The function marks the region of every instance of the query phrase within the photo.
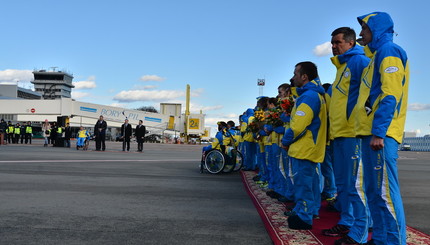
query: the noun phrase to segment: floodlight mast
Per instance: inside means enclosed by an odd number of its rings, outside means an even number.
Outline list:
[[[257,85],[259,88],[259,96],[263,96],[263,89],[265,85],[265,79],[257,79]]]

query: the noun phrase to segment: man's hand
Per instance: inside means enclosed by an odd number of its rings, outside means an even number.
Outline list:
[[[370,146],[372,150],[379,150],[383,149],[384,145],[384,139],[377,136],[373,135],[370,143]]]
[[[284,146],[281,142],[281,148],[285,149],[286,150],[290,149],[289,148],[289,146]]]

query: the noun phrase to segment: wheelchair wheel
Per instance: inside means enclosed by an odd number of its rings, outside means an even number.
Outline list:
[[[226,148],[226,161],[225,166],[223,170],[223,172],[228,173],[232,172],[234,170],[235,166],[235,160],[236,156],[234,147],[229,146],[229,147]]]
[[[235,163],[234,169],[233,170],[234,172],[238,171],[242,168],[243,164],[243,156],[241,152],[235,149],[233,150],[234,152],[234,158],[232,159]]]
[[[219,173],[223,170],[225,166],[226,160],[224,156],[221,151],[214,149],[210,151],[206,154],[206,156],[204,162],[206,170],[210,173],[215,174]]]

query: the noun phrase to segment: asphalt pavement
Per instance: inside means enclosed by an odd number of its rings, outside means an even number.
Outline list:
[[[238,173],[216,175],[200,174],[198,166],[200,159],[201,145],[144,144],[144,153],[136,153],[137,144],[132,144],[133,151],[122,152],[120,142],[108,142],[106,152],[76,150],[76,148],[43,147],[39,140],[32,145],[14,145],[0,146],[0,244],[140,244],[272,244],[261,220],[251,200],[246,193]],[[94,149],[93,141],[89,149]]]
[[[132,143],[132,152],[122,152],[120,142],[108,142],[106,152],[93,151],[95,142],[91,142],[89,152],[70,148],[44,147],[40,140],[35,140],[32,145],[0,145],[0,244],[214,244],[272,244],[270,239],[258,214],[244,188],[239,173],[213,175],[199,173],[198,167],[202,145],[144,144],[144,153],[136,153],[137,145]],[[430,235],[430,189],[428,185],[430,178],[430,153],[400,152],[399,173],[403,198],[408,225],[424,232]]]

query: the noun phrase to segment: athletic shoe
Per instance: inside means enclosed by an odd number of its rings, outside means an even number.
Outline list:
[[[357,242],[347,235],[345,235],[345,236],[340,239],[339,239],[335,241],[335,245],[358,245],[362,244]]]
[[[290,211],[285,211],[284,214],[286,216],[292,216],[297,215],[295,211],[293,210],[288,210]]]
[[[287,218],[289,228],[291,229],[298,230],[310,230],[312,229],[312,225],[305,222],[297,215],[292,215],[294,216],[289,216],[288,220]]]
[[[272,198],[276,199],[281,196],[280,194],[272,190],[269,191],[268,192],[267,190],[266,195]]]
[[[267,188],[268,187],[268,183],[266,182],[265,182],[259,186],[262,188]]]
[[[257,175],[253,177],[254,182],[255,181],[259,181],[261,177],[260,175]]]
[[[329,229],[324,229],[322,230],[322,234],[326,236],[335,237],[346,235],[349,231],[350,228],[347,226],[338,224]]]
[[[295,201],[288,199],[288,198],[284,196],[281,196],[277,198],[278,201],[284,203],[292,203]]]

